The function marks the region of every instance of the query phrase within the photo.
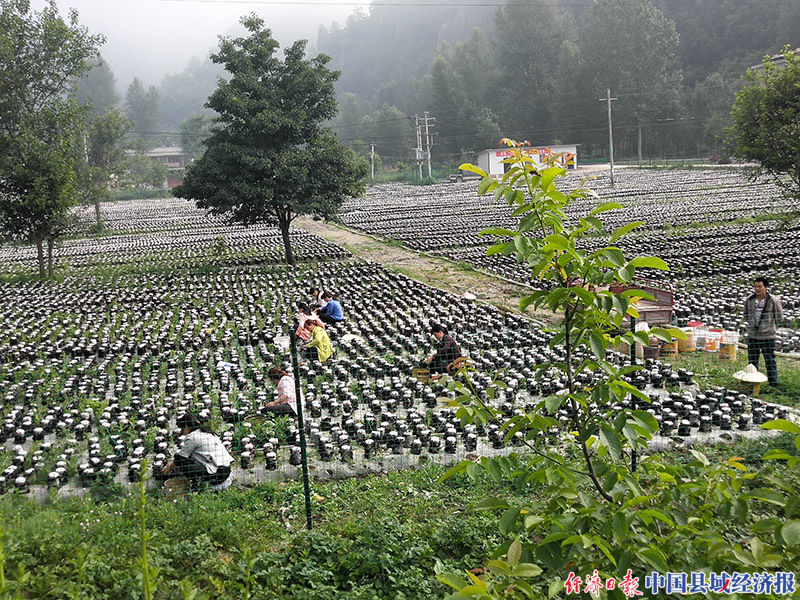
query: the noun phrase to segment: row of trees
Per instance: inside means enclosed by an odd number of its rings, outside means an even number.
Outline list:
[[[140,78],[136,76],[128,85],[122,98],[119,93],[116,79],[108,63],[101,59],[92,61],[92,68],[77,81],[77,93],[80,104],[90,104],[90,118],[117,109],[131,122],[127,138],[135,142],[137,148],[144,149],[180,143],[183,147],[187,140],[187,136],[197,137],[197,120],[200,115],[207,121],[211,118],[211,111],[203,107],[204,103],[215,87],[218,78],[224,75],[224,69],[209,58],[202,61],[194,57],[183,71],[166,75],[159,84],[146,86]],[[201,132],[207,135],[207,128],[203,127]],[[202,136],[197,139],[202,142]]]
[[[31,11],[28,0],[0,0],[0,239],[21,241],[36,244],[41,277],[53,275],[53,250],[56,239],[65,233],[72,223],[72,207],[79,201],[94,204],[97,223],[101,225],[100,202],[123,177],[129,185],[158,184],[167,178],[166,165],[150,161],[145,155],[126,152],[131,146],[126,142],[132,123],[116,106],[119,99],[115,92],[113,75],[99,55],[99,47],[104,41],[103,35],[93,35],[78,23],[78,12],[70,11],[66,19],[62,18],[54,1],[49,1],[41,11]]]
[[[336,119],[337,132],[343,141],[375,142],[385,157],[407,158],[415,144],[413,121],[405,121],[402,135],[388,127],[397,122],[378,118],[379,111],[411,115],[427,109],[436,117],[436,156],[451,163],[473,151],[495,146],[500,132],[538,144],[580,142],[583,157],[605,157],[607,145],[606,105],[598,101],[610,87],[614,98],[615,152],[622,157],[671,156],[708,156],[721,153],[724,127],[730,124],[730,110],[746,69],[795,36],[800,19],[800,5],[789,0],[770,0],[769,5],[749,0],[707,2],[652,0],[599,0],[588,4],[527,2],[508,2],[491,14],[487,7],[464,15],[453,10],[426,13],[425,23],[404,13],[405,9],[373,4],[370,15],[353,16],[344,28],[322,29],[318,47],[334,57],[333,64],[347,72],[337,87],[345,105],[351,106]],[[472,18],[473,30],[464,32],[463,21]],[[421,68],[419,56],[428,54],[428,62]],[[388,52],[393,60],[379,62]],[[415,27],[403,27],[407,18]]]
[[[252,15],[241,21],[250,34],[245,38],[222,38],[219,52],[210,57],[231,76],[221,80],[205,106],[217,115],[213,120],[198,114],[187,120],[184,130],[196,159],[189,167],[184,184],[175,190],[176,195],[197,200],[199,206],[244,223],[273,222],[282,230],[288,263],[293,263],[288,227],[298,214],[332,217],[346,196],[360,194],[367,167],[322,124],[336,117],[334,85],[340,74],[328,68],[329,56],[306,57],[305,40],[286,48],[283,60],[276,56],[278,45],[262,20]],[[0,0],[2,33],[0,48],[0,221],[4,236],[34,243],[38,250],[40,275],[52,274],[52,244],[69,226],[70,209],[80,195],[94,201],[99,224],[99,202],[120,168],[135,172],[135,163],[126,160],[122,141],[131,124],[115,107],[99,113],[93,105],[80,105],[74,81],[89,69],[103,40],[79,25],[74,10],[65,23],[52,0],[43,11],[31,13],[26,0]],[[750,85],[740,93],[734,110],[735,123],[730,132],[731,147],[738,155],[759,160],[764,171],[781,178],[789,174],[787,190],[796,194],[800,185],[796,128],[798,110],[795,91],[800,77],[800,58],[787,52],[784,68],[767,62],[762,73],[750,73]],[[612,10],[604,15],[608,22],[625,18],[649,20],[669,33],[670,25],[654,8],[641,4],[645,16],[623,15]],[[483,115],[486,132],[499,128],[488,108],[475,104],[474,111]],[[386,108],[378,121],[405,125],[406,117]],[[665,92],[655,87],[639,92],[654,101]],[[642,123],[647,104],[630,116]],[[658,80],[668,79],[669,71],[652,69]],[[654,43],[653,53],[663,57],[665,50]],[[470,42],[479,46],[483,40],[477,32]],[[481,76],[472,76],[471,85],[482,85]],[[556,97],[560,91],[554,87],[549,93]],[[644,80],[644,73],[629,76]],[[520,105],[530,102],[527,94]]]
[[[229,213],[234,220],[244,223],[273,222],[282,230],[288,264],[294,262],[289,237],[289,225],[299,213],[332,217],[346,196],[362,193],[367,168],[321,124],[336,115],[334,83],[340,74],[327,68],[328,57],[305,58],[305,41],[298,41],[286,50],[282,61],[277,55],[278,45],[262,20],[252,15],[242,20],[249,37],[222,39],[219,51],[210,58],[229,72],[205,104],[218,115],[213,122],[203,115],[194,115],[183,127],[187,140],[193,140],[196,160],[190,165],[184,184],[175,190],[176,195],[197,200],[199,206],[218,213]],[[140,170],[141,165],[128,159],[122,141],[132,125],[113,105],[113,95],[97,95],[106,105],[81,104],[74,82],[97,62],[102,36],[94,36],[79,24],[75,10],[63,21],[53,0],[40,12],[32,12],[27,0],[0,0],[0,223],[3,239],[16,239],[37,245],[40,276],[53,275],[53,243],[70,225],[71,209],[81,196],[94,201],[98,223],[101,217],[99,203],[115,176]],[[145,104],[155,96],[141,88],[135,95]]]
[[[607,150],[605,106],[597,101],[610,86],[614,97],[616,153],[623,157],[668,156],[709,156],[723,153],[723,128],[730,123],[730,109],[746,68],[791,39],[800,26],[800,5],[790,0],[744,0],[698,3],[691,0],[602,0],[593,4],[541,3],[530,1],[494,7],[429,7],[421,19],[417,7],[373,3],[368,13],[358,8],[343,26],[321,27],[317,46],[332,57],[332,67],[343,70],[336,89],[343,108],[333,125],[339,139],[367,157],[371,142],[384,163],[407,162],[416,143],[413,114],[426,110],[436,117],[433,158],[452,164],[469,152],[495,145],[500,133],[542,144],[578,142],[584,157],[605,157]],[[179,143],[193,155],[207,135],[211,111],[202,105],[225,70],[211,59],[194,59],[180,72],[166,75],[157,86],[145,86],[138,78],[131,82],[121,101],[121,111],[132,124],[127,137],[137,139],[140,148]],[[120,104],[112,72],[102,61],[79,83],[79,94],[85,90],[101,113]],[[498,86],[523,100],[514,104],[494,92]]]
[[[69,222],[69,209],[74,204],[78,189],[78,162],[83,153],[82,142],[86,124],[86,112],[71,92],[74,80],[88,69],[88,61],[98,56],[97,48],[104,41],[102,36],[94,36],[78,24],[77,12],[71,11],[66,22],[61,18],[54,1],[50,1],[40,13],[31,13],[27,0],[0,0],[0,224],[4,236],[35,243],[38,251],[40,275],[52,274],[52,252],[55,239],[63,233]]]

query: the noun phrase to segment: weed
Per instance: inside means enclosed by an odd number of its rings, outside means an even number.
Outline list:
[[[153,600],[153,596],[158,574],[158,569],[150,566],[148,556],[147,548],[151,533],[147,530],[146,519],[146,478],[142,476],[139,486],[139,508],[140,542],[141,546],[140,567],[144,600]],[[146,472],[146,461],[142,461],[142,472]]]
[[[461,270],[467,272],[472,272],[476,271],[476,270],[475,266],[463,260],[461,260],[456,263],[457,268]]]
[[[179,584],[179,587],[183,600],[195,600],[198,594],[198,592],[193,586],[191,582],[187,579],[183,579]]]
[[[5,570],[6,558],[4,540],[4,530],[0,524],[0,597],[5,598],[7,597]]]
[[[82,547],[77,553],[74,561],[75,571],[77,576],[74,584],[72,596],[73,600],[79,600],[81,595],[81,590],[87,562],[88,551]]]
[[[702,388],[715,387],[731,388],[739,385],[733,377],[733,373],[742,369],[747,365],[747,351],[739,349],[736,361],[721,360],[719,354],[701,351],[680,354],[670,361],[674,368],[683,368],[695,372],[695,379]],[[796,359],[777,356],[780,384],[780,388],[776,389],[769,387],[762,388],[758,398],[767,401],[792,406],[800,406],[800,370]]]
[[[21,561],[17,566],[17,570],[15,578],[16,589],[15,592],[15,600],[20,600],[23,598],[22,594],[25,586],[31,578],[31,572],[27,570],[27,569]]]

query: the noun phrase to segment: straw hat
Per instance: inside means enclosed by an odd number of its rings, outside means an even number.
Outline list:
[[[740,381],[748,383],[763,383],[767,381],[768,377],[758,371],[756,367],[751,363],[744,369],[734,373],[733,377]]]

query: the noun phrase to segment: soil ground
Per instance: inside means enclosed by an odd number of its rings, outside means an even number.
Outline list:
[[[489,303],[505,311],[519,313],[519,304],[521,299],[531,293],[532,289],[471,268],[465,268],[458,264],[443,258],[416,252],[403,247],[396,242],[389,242],[351,230],[343,226],[314,220],[309,217],[300,217],[293,224],[345,248],[359,258],[379,263],[389,270],[402,273],[418,281],[462,296],[467,292],[475,295],[477,300]],[[529,309],[525,314],[529,317],[548,320],[552,319],[552,314],[544,312],[534,313]]]

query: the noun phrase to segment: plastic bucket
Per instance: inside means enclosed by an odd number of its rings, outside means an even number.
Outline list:
[[[678,340],[678,350],[681,352],[692,352],[696,351],[696,345],[695,328],[692,327],[688,327],[683,329],[683,330],[686,335],[686,340]]]
[[[719,351],[719,358],[722,360],[728,360],[735,361],[737,356],[737,344],[729,344],[721,343]]]
[[[666,358],[667,357],[673,358],[677,356],[679,351],[679,341],[674,341],[672,342],[664,343],[661,349],[661,356]]]
[[[164,482],[164,492],[166,497],[170,499],[183,498],[188,496],[190,489],[190,482],[186,477],[180,476],[169,479]]]
[[[697,350],[705,350],[705,342],[708,330],[708,329],[704,327],[699,326],[694,328],[696,345]]]
[[[738,344],[740,335],[739,332],[724,330],[722,336],[721,344],[726,345],[734,345]]]
[[[709,352],[718,352],[720,348],[720,345],[722,338],[723,331],[720,329],[706,329],[705,344],[705,350]]]

